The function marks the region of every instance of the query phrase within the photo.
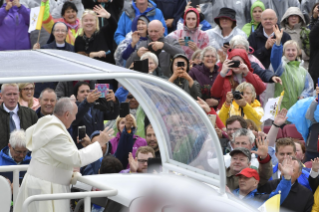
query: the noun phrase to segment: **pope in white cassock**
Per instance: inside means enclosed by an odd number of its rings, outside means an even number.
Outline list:
[[[18,195],[17,200],[14,204],[14,212],[18,212],[23,211],[22,208],[23,203],[29,196],[41,194],[65,193],[70,192],[70,184],[74,167],[81,167],[89,164],[101,158],[102,156],[102,151],[101,147],[110,140],[109,136],[114,133],[112,129],[105,129],[100,135],[98,141],[80,150],[78,150],[72,138],[67,130],[75,119],[78,110],[76,104],[68,98],[61,98],[56,104],[53,115],[48,115],[39,119],[37,123],[26,130],[26,146],[28,150],[32,151],[32,159],[27,172],[24,178]],[[29,212],[70,212],[70,200],[53,200],[51,201],[37,201],[30,204],[28,208]]]

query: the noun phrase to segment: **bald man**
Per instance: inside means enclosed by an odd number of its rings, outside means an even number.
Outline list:
[[[276,25],[278,19],[276,14],[274,10],[271,9],[267,9],[262,13],[261,18],[261,26],[258,27],[255,32],[251,33],[250,37],[248,39],[250,46],[255,50],[253,54],[260,60],[266,69],[270,69],[270,59],[272,46],[275,44],[276,40],[274,36],[275,36],[273,30],[273,25]],[[291,39],[290,35],[284,32],[281,41],[282,44]]]
[[[142,41],[140,43],[136,48],[135,52],[131,55],[129,59],[127,60],[126,67],[130,67],[132,62],[140,60],[140,58],[144,53],[149,52],[156,54],[159,60],[159,66],[167,77],[171,77],[170,64],[170,60],[174,55],[179,54],[183,54],[183,51],[176,39],[168,37],[164,37],[165,28],[161,22],[157,20],[154,20],[149,23],[148,28],[148,40]]]

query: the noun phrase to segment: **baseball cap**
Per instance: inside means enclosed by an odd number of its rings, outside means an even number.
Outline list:
[[[259,181],[260,179],[258,172],[254,169],[250,168],[244,168],[242,171],[235,175],[237,176],[242,175],[248,178],[254,177],[255,179]]]
[[[239,147],[234,149],[230,152],[230,156],[232,156],[238,153],[241,153],[248,157],[249,161],[251,161],[251,153],[247,148],[241,147]]]

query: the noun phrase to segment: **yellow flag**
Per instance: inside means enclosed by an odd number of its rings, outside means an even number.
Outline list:
[[[284,94],[284,90],[283,90],[280,95],[279,102],[278,100],[278,105],[276,109],[275,116],[273,117],[276,117],[278,113],[278,112],[280,109],[281,104]]]
[[[259,211],[262,212],[279,212],[280,210],[280,201],[281,195],[280,193],[276,195],[266,201],[263,205],[258,208]]]
[[[36,30],[41,30],[42,26],[44,12],[45,6],[41,6],[40,9],[39,15],[38,16],[36,26]]]

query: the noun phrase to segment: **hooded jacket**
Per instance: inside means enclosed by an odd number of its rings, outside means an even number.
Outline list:
[[[283,16],[280,24],[284,31],[285,32],[290,35],[291,39],[297,42],[302,51],[302,58],[304,61],[304,65],[303,65],[305,69],[308,69],[309,61],[310,58],[309,57],[305,52],[303,48],[303,44],[302,42],[301,35],[300,35],[302,30],[307,30],[308,32],[309,30],[308,35],[310,31],[311,30],[307,29],[306,22],[304,18],[304,16],[299,8],[295,7],[290,7]],[[300,23],[296,24],[293,29],[290,28],[288,22],[288,17],[292,15],[298,15],[300,18]],[[309,40],[309,35],[308,38]]]
[[[132,22],[132,26],[131,27],[132,31],[126,35],[126,38],[118,45],[116,50],[114,54],[114,58],[116,63],[116,65],[125,67],[126,61],[130,56],[136,49],[136,48],[140,43],[140,41],[143,41],[149,39],[146,37],[140,37],[140,39],[136,44],[134,48],[133,49],[131,45],[132,41],[132,33],[136,31],[137,29],[137,25],[139,18],[143,15],[138,15],[140,16],[136,16]],[[145,15],[144,17],[148,20],[148,19]]]
[[[31,159],[31,152],[28,152],[27,154],[21,163],[17,164],[14,160],[14,159],[9,156],[9,152],[10,150],[8,146],[7,146],[1,150],[0,155],[0,166],[16,165],[20,165],[29,164]],[[1,175],[7,178],[12,182],[13,182],[13,173],[11,172],[3,172],[5,173],[0,173],[0,175]],[[26,172],[20,172],[20,179],[21,177],[22,179]]]
[[[243,36],[243,37],[247,38],[246,34],[239,28],[237,26],[232,29],[231,33],[227,36],[224,37],[222,34],[222,31],[220,27],[218,26],[217,26],[214,28],[206,31],[209,37],[210,42],[210,46],[212,46],[217,50],[222,48],[223,44],[230,41],[234,36],[239,35]]]
[[[252,5],[251,0],[204,0],[205,3],[201,4],[201,12],[205,15],[205,19],[211,24],[212,28],[216,27],[218,25],[214,22],[214,18],[218,15],[221,8],[226,7],[230,8],[236,11],[236,14],[237,26],[241,29],[245,24],[251,22],[250,11]]]
[[[226,120],[230,117],[235,115],[242,116],[242,111],[244,115],[243,118],[252,120],[258,127],[259,130],[261,130],[262,121],[261,123],[260,120],[263,116],[264,115],[264,111],[260,103],[256,98],[253,103],[248,104],[248,103],[243,107],[241,108],[234,100],[230,106],[226,106],[225,102],[218,114],[218,115],[226,127]]]
[[[285,12],[291,7],[296,7],[300,8],[300,4],[299,0],[261,0],[264,4],[266,9],[273,9],[276,13],[278,18],[278,22],[281,20]]]
[[[253,32],[254,32],[259,24],[258,22],[257,24],[253,18],[253,11],[256,7],[260,7],[262,10],[263,12],[265,9],[265,7],[262,1],[258,0],[255,2],[254,2],[251,8],[250,12],[251,18],[251,22],[244,25],[242,29],[242,32],[243,30],[246,34],[248,38],[249,37],[252,31]]]
[[[235,76],[231,70],[229,70],[225,77],[220,74],[218,75],[211,89],[211,94],[216,98],[221,98],[220,103],[219,101],[218,109],[220,109],[225,101],[227,92],[228,92],[235,89],[240,82],[236,82]],[[229,60],[235,56],[240,56],[245,62],[249,70],[248,74],[245,76],[243,76],[242,80],[251,83],[254,87],[257,95],[260,95],[266,88],[265,84],[264,84],[257,74],[253,74],[254,70],[251,66],[251,64],[248,58],[246,51],[241,49],[233,49],[228,55]],[[220,65],[219,69],[219,73],[222,69],[222,65]]]
[[[25,50],[31,48],[30,41],[30,37],[28,31],[30,19],[30,9],[28,9],[24,6],[22,4],[19,8],[13,5],[8,12],[5,8],[7,4],[5,2],[0,9],[0,51],[9,50]]]
[[[118,22],[118,26],[116,31],[114,35],[114,39],[117,45],[119,45],[125,38],[125,37],[131,30],[132,21],[136,16],[141,15],[145,15],[150,21],[154,20],[158,20],[162,22],[163,26],[164,28],[165,26],[165,37],[167,34],[167,28],[164,17],[160,9],[156,8],[157,5],[153,2],[154,1],[149,0],[148,7],[143,13],[140,13],[139,9],[136,7],[135,2],[132,2],[128,7],[124,7],[123,12]]]
[[[195,79],[192,87],[190,87],[188,82],[186,79],[178,77],[174,82],[174,84],[182,89],[189,94],[196,100],[197,100],[197,97],[201,97],[200,85],[199,84]],[[173,66],[175,59],[180,58],[182,58],[186,60],[187,62],[187,68],[186,72],[189,73],[189,61],[185,55],[179,54],[177,55],[175,55],[172,60],[170,69],[172,74],[173,72]]]
[[[173,38],[177,40],[177,41],[180,39],[184,39],[184,37],[190,37],[191,41],[195,42],[196,43],[198,48],[202,49],[208,46],[209,42],[209,38],[207,33],[199,29],[200,18],[199,14],[197,10],[193,8],[189,8],[184,14],[184,24],[183,29],[179,30],[177,30],[169,34],[168,36]],[[193,29],[189,29],[186,25],[186,16],[189,12],[193,12],[196,14],[197,20],[196,27]],[[186,46],[181,46],[184,51],[185,55],[190,59],[194,52],[190,47],[185,45]]]

